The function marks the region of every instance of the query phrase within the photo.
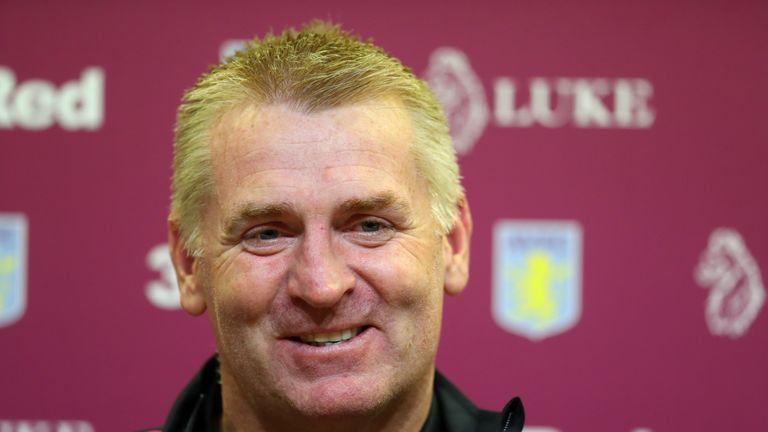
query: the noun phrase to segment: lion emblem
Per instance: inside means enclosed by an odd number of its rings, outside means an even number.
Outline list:
[[[425,73],[425,78],[442,105],[450,125],[450,130],[457,153],[464,154],[469,152],[481,135],[488,121],[489,113],[484,90],[479,79],[473,70],[466,55],[458,49],[447,47],[443,47],[434,51],[430,58],[428,69]]]
[[[737,231],[727,228],[718,228],[710,236],[707,249],[703,252],[693,276],[699,285],[710,290],[705,309],[707,324],[712,334],[737,338],[743,336],[758,314],[765,301],[765,293],[759,268],[746,246],[741,236]]]

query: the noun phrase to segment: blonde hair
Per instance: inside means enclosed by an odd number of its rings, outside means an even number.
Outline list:
[[[266,105],[286,102],[293,108],[308,113],[384,97],[394,97],[404,104],[414,124],[414,141],[411,150],[421,175],[426,179],[430,191],[432,213],[442,233],[447,233],[453,225],[458,203],[463,194],[456,157],[445,116],[439,103],[425,82],[418,78],[398,60],[373,44],[343,30],[337,25],[315,21],[297,31],[291,28],[278,35],[268,34],[261,40],[256,38],[221,64],[213,67],[199,78],[195,86],[185,92],[178,113],[175,133],[174,168],[170,219],[177,223],[186,249],[194,256],[202,255],[200,226],[205,204],[212,188],[209,144],[211,131],[224,114],[247,103]]]

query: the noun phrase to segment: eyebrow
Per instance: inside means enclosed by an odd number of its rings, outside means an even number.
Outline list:
[[[299,213],[294,205],[288,202],[278,202],[267,204],[247,203],[239,206],[231,217],[227,218],[224,227],[226,233],[234,233],[243,222],[256,220],[273,219],[280,219],[289,214],[295,215]],[[388,209],[401,214],[409,219],[411,214],[411,208],[406,202],[391,191],[387,191],[363,198],[354,198],[344,201],[339,207],[339,211],[346,214],[355,213],[369,213]]]
[[[410,215],[410,207],[406,202],[399,198],[392,192],[383,192],[370,197],[350,199],[341,204],[340,210],[345,213],[363,213],[386,209],[391,209],[406,215]]]
[[[296,213],[295,207],[291,204],[287,202],[279,202],[262,205],[252,203],[248,203],[238,206],[233,216],[229,217],[224,224],[225,232],[230,233],[234,232],[238,226],[245,221],[261,219],[275,219],[291,213]]]

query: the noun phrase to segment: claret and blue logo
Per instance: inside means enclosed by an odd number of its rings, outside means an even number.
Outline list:
[[[26,306],[27,242],[27,221],[25,216],[20,214],[0,214],[0,327],[8,326],[19,320],[25,312]]]
[[[496,223],[494,230],[493,299],[492,311],[495,322],[506,331],[537,341],[567,331],[579,321],[581,314],[582,288],[581,284],[582,230],[578,223],[571,221],[531,221],[503,220]]]

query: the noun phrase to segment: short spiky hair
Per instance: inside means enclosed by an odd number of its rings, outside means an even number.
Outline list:
[[[262,105],[285,103],[302,112],[311,113],[330,108],[392,96],[404,104],[413,122],[415,138],[411,150],[419,170],[429,185],[433,215],[444,233],[451,229],[456,215],[458,201],[463,195],[458,166],[446,119],[439,103],[424,81],[420,80],[398,60],[373,44],[343,30],[337,25],[315,21],[297,31],[291,28],[278,35],[268,34],[261,40],[256,38],[222,64],[213,67],[185,93],[179,108],[175,133],[174,172],[172,184],[172,203],[170,219],[177,223],[186,249],[196,257],[202,253],[200,226],[204,208],[212,187],[209,144],[211,131],[225,113],[249,104]]]

